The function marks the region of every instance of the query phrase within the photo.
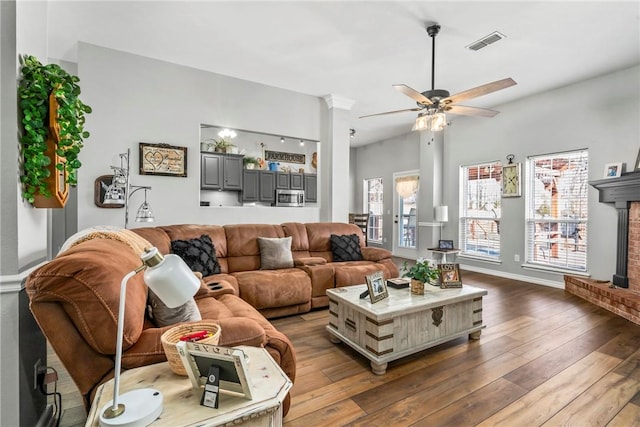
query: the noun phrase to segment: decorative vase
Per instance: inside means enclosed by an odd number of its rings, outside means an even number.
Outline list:
[[[253,169],[255,168],[255,164],[253,163],[248,163],[245,165],[246,169]]]
[[[424,295],[424,282],[415,279],[411,279],[410,288],[412,294],[420,295]]]

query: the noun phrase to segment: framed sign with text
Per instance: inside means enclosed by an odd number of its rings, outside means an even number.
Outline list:
[[[140,174],[145,175],[157,175],[183,177],[187,177],[187,147],[172,146],[167,144],[157,144],[139,143],[139,154]]]
[[[290,153],[265,150],[264,155],[266,161],[275,161],[288,163],[292,163],[305,164],[305,160],[306,156],[304,154],[296,153]]]

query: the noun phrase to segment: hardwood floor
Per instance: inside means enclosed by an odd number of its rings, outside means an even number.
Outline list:
[[[378,376],[371,373],[368,360],[343,344],[332,344],[325,329],[329,312],[325,309],[301,315],[273,320],[274,325],[291,339],[296,349],[298,368],[292,395],[292,404],[284,426],[473,426],[477,425],[538,426],[574,425],[579,426],[625,426],[640,425],[640,327],[562,290],[470,272],[463,272],[464,283],[488,289],[488,295],[484,298],[483,317],[487,327],[479,340],[458,339],[390,363],[386,375]],[[63,407],[73,411],[73,392],[63,394]],[[66,422],[66,411],[61,426],[81,425],[74,421]]]

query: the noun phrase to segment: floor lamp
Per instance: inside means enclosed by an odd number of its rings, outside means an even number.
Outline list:
[[[111,185],[107,188],[105,193],[104,204],[116,204],[120,205],[124,204],[125,210],[125,228],[128,228],[129,216],[129,204],[131,196],[136,192],[140,190],[144,190],[144,201],[137,211],[136,222],[154,222],[154,216],[147,200],[147,190],[151,190],[151,186],[139,186],[130,184],[130,150],[128,149],[126,153],[119,154],[121,167],[111,166],[114,171],[114,177]]]
[[[161,392],[153,388],[138,389],[119,395],[120,372],[121,368],[124,314],[126,293],[126,287],[129,280],[139,272],[144,270],[144,280],[148,287],[170,308],[177,307],[185,303],[196,293],[200,286],[199,280],[179,256],[172,254],[162,256],[155,247],[146,250],[141,256],[143,264],[139,267],[125,275],[121,282],[118,318],[114,384],[114,399],[100,410],[99,422],[101,427],[131,427],[146,426],[154,421],[161,414],[163,407],[163,398]]]

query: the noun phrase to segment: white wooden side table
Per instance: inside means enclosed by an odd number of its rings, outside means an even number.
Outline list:
[[[159,390],[163,395],[163,410],[159,418],[150,425],[154,427],[167,426],[242,426],[282,426],[282,403],[292,386],[292,382],[275,362],[264,348],[239,346],[248,356],[249,374],[251,378],[253,399],[248,400],[241,397],[227,394],[219,394],[219,408],[215,409],[199,405],[203,389],[197,390],[193,388],[188,377],[173,374],[167,362],[142,367],[125,371],[121,374],[120,392],[124,393],[136,389],[149,387]],[[99,427],[99,410],[113,398],[113,379],[98,387],[85,427]]]

